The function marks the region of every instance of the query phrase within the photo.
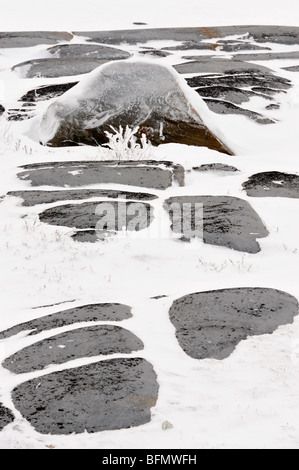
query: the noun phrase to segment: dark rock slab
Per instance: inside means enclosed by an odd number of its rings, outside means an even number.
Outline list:
[[[120,60],[129,58],[131,54],[127,52],[120,49],[105,46],[86,44],[65,44],[61,45],[57,45],[50,48],[47,50],[57,58],[69,59],[78,58],[82,58],[95,59],[107,61],[114,60]]]
[[[191,57],[191,61],[176,65],[173,66],[177,72],[181,74],[194,73],[201,73],[205,74],[218,73],[228,74],[232,72],[235,73],[245,72],[271,74],[271,69],[265,67],[257,64],[253,65],[247,62],[231,59],[224,59],[216,58],[212,56],[199,56],[197,57]]]
[[[47,204],[62,201],[68,201],[81,200],[81,201],[92,198],[109,198],[116,199],[120,198],[134,200],[143,200],[147,201],[156,199],[158,196],[146,193],[137,193],[125,191],[109,190],[85,189],[75,189],[77,190],[41,191],[37,190],[31,191],[11,191],[6,195],[23,199],[22,200],[22,206],[34,206],[40,204]]]
[[[262,94],[258,93],[248,90],[244,90],[239,88],[219,85],[214,86],[208,86],[195,89],[199,95],[204,98],[213,98],[220,99],[231,102],[235,104],[240,104],[244,102],[248,102],[252,97],[262,97],[268,100],[273,99],[266,94]]]
[[[198,171],[204,172],[211,171],[228,173],[241,171],[234,167],[234,166],[221,163],[211,163],[209,164],[203,164],[197,167],[193,167],[192,169]]]
[[[276,197],[299,198],[299,177],[298,175],[275,171],[271,171],[254,174],[248,180],[242,184],[248,196],[259,197]]]
[[[87,432],[92,433],[101,431],[127,428],[144,424],[151,420],[151,408],[155,405],[158,394],[158,386],[155,373],[151,364],[141,358],[128,358],[103,361],[77,368],[49,374],[24,383],[15,388],[11,394],[16,407],[38,432],[46,434],[66,434]]]
[[[67,83],[41,86],[34,89],[30,90],[20,98],[19,102],[20,101],[28,103],[35,103],[41,101],[45,101],[60,96],[67,91],[77,84],[79,82],[75,82]]]
[[[42,185],[77,187],[95,184],[103,184],[112,183],[159,189],[165,189],[170,186],[175,182],[182,186],[184,185],[184,168],[180,165],[176,165],[166,161],[154,161],[150,160],[142,161],[89,161],[53,162],[37,164],[32,164],[23,166],[24,171],[17,174],[21,180],[30,181],[32,186],[44,186]]]
[[[12,67],[12,70],[21,74],[22,78],[33,78],[40,77],[51,78],[86,74],[108,61],[89,58],[78,58],[68,59],[50,58],[48,59],[35,59],[20,63]]]
[[[271,50],[269,47],[261,46],[256,45],[249,42],[245,42],[229,40],[222,40],[217,42],[220,47],[220,50],[227,52],[235,52],[243,50],[260,50],[264,51],[267,50]]]
[[[244,61],[256,61],[277,60],[298,59],[299,59],[299,51],[292,51],[288,52],[277,52],[261,53],[239,54],[234,56],[234,59]]]
[[[0,116],[5,112],[5,108],[0,104]]]
[[[20,32],[0,32],[0,48],[9,48],[30,47],[43,44],[55,44],[61,41],[70,41],[73,37],[72,33],[66,32],[50,32],[44,31],[40,32],[36,31],[24,31]]]
[[[229,356],[240,342],[249,336],[273,333],[280,325],[292,323],[294,316],[298,314],[298,302],[294,297],[284,292],[273,289],[255,287],[255,288],[249,287],[245,288],[238,288],[215,290],[189,294],[174,301],[169,312],[170,319],[176,329],[176,336],[181,347],[188,355],[195,359],[211,358],[220,360]]]
[[[149,49],[145,50],[139,50],[138,53],[142,55],[147,55],[157,57],[166,57],[170,55],[172,53],[163,50]]]
[[[270,104],[265,107],[266,110],[275,110],[280,109],[280,104],[274,103],[272,104]]]
[[[68,204],[47,209],[39,215],[41,221],[53,225],[64,226],[81,230],[91,229],[95,229],[100,238],[103,233],[115,233],[115,231],[122,231],[123,226],[127,231],[138,231],[147,228],[151,223],[153,219],[153,209],[149,204],[142,202],[118,202],[112,200],[108,202],[89,202],[77,204]]]
[[[7,425],[14,421],[14,416],[12,412],[7,408],[5,407],[0,403],[0,431]]]
[[[143,349],[143,343],[131,332],[121,327],[108,325],[98,325],[65,332],[43,340],[21,350],[6,359],[2,362],[2,366],[12,372],[17,374],[30,372],[43,369],[52,364],[61,364],[76,359],[87,357],[93,357],[103,355],[107,355],[115,353],[124,354]]]
[[[272,75],[246,71],[241,73],[235,73],[211,75],[201,75],[186,79],[188,84],[192,87],[217,86],[231,86],[239,88],[246,87],[252,87],[252,91],[258,91],[262,93],[268,92],[274,94],[288,89],[292,86],[290,80],[285,79],[285,78]]]
[[[299,72],[299,65],[294,65],[296,66],[283,67],[284,70],[294,72]]]
[[[197,44],[208,39],[219,39],[234,35],[247,36],[247,39],[252,39],[256,42],[260,43],[269,42],[292,45],[299,44],[299,27],[258,25],[257,26],[247,25],[237,26],[225,26],[178,28],[158,28],[131,30],[103,31],[86,31],[76,32],[75,34],[90,38],[91,42],[97,42],[107,44],[118,44],[125,43],[134,44],[141,43],[153,40],[175,40],[181,42],[189,42],[193,44]]]
[[[185,41],[181,44],[179,44],[175,46],[167,46],[162,48],[162,50],[173,51],[197,50],[206,50],[215,51],[218,46],[218,44],[217,43],[197,42]]]
[[[197,229],[196,208],[196,204],[203,204],[203,239],[204,243],[218,246],[222,246],[236,250],[251,253],[256,253],[260,251],[260,247],[256,239],[268,236],[268,232],[259,216],[247,201],[235,197],[223,196],[180,196],[167,199],[164,206],[170,216],[171,222],[171,229],[176,233],[182,233],[182,241],[187,241],[197,236],[201,237],[201,226]],[[184,204],[186,204],[186,211],[184,211]],[[183,222],[183,214],[184,216],[184,225]]]
[[[131,317],[131,307],[117,303],[100,303],[98,304],[92,304],[76,307],[34,319],[33,320],[16,325],[6,330],[0,332],[0,340],[10,337],[24,331],[28,331],[28,336],[35,335],[43,331],[83,322],[102,321],[121,321]]]
[[[266,117],[259,113],[237,106],[227,101],[212,99],[203,99],[208,106],[210,110],[218,114],[235,114],[242,115],[251,119],[260,124],[272,124],[276,122],[275,120]]]

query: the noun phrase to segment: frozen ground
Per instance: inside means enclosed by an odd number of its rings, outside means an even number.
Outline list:
[[[298,199],[248,197],[241,184],[256,172],[277,171],[298,174],[299,73],[282,70],[281,60],[256,63],[269,67],[281,77],[291,80],[293,87],[279,97],[280,109],[266,113],[278,121],[272,125],[260,125],[243,116],[218,114],[206,111],[209,123],[235,152],[236,156],[228,156],[209,149],[178,144],[166,144],[152,149],[151,159],[169,161],[183,165],[186,171],[185,187],[175,185],[163,191],[149,189],[145,191],[160,197],[152,202],[156,218],[164,228],[169,222],[160,201],[178,195],[219,195],[239,197],[249,202],[267,227],[269,235],[258,240],[261,250],[256,255],[204,244],[198,239],[187,245],[173,239],[129,235],[94,244],[76,243],[69,237],[70,229],[41,224],[37,215],[43,207],[21,207],[14,198],[4,198],[0,205],[1,295],[0,329],[4,330],[20,323],[76,306],[101,302],[118,302],[132,307],[132,317],[118,322],[104,322],[128,329],[144,342],[144,349],[130,354],[114,354],[105,358],[140,357],[151,363],[157,375],[159,390],[157,403],[151,410],[151,421],[141,426],[92,434],[84,433],[69,436],[39,434],[15,409],[10,393],[18,384],[51,372],[91,363],[104,357],[77,359],[61,366],[53,363],[45,370],[16,375],[0,367],[0,401],[15,413],[15,420],[0,432],[0,448],[99,448],[103,449],[162,448],[299,448],[298,380],[299,370],[299,321],[297,316],[292,324],[279,327],[274,333],[251,337],[240,343],[229,357],[223,360],[210,359],[196,360],[184,353],[176,339],[174,327],[169,320],[168,312],[173,300],[190,293],[236,287],[266,287],[281,290],[299,299],[298,282],[299,246]],[[0,19],[0,30],[5,31],[30,30],[102,30],[131,28],[136,21],[148,23],[148,27],[225,25],[232,24],[264,24],[299,25],[299,11],[296,2],[286,2],[283,10],[273,8],[272,2],[250,2],[250,9],[239,11],[238,2],[218,3],[190,1],[186,3],[160,2],[145,12],[140,2],[110,2],[104,6],[106,16],[96,20],[93,8],[100,14],[99,2],[85,2],[84,13],[74,1],[69,15],[69,1],[62,4],[64,14],[56,15],[56,2],[52,2],[46,15],[38,12],[38,2],[26,2],[25,12],[21,2],[10,1]],[[16,178],[17,167],[29,163],[110,159],[109,150],[92,147],[52,148],[39,146],[31,121],[14,122],[1,119],[1,163],[0,184],[2,197],[9,191],[29,189],[29,184]],[[38,78],[22,79],[9,67],[26,60],[45,57],[46,45],[29,48],[0,49],[0,101],[13,107],[20,96],[40,83]],[[22,348],[51,335],[44,331],[35,336],[25,336],[24,332],[0,342],[0,362]],[[189,171],[195,166],[217,162],[235,166],[241,171],[231,174]],[[182,56],[192,54],[177,50],[173,55],[156,60],[172,65],[184,62]],[[274,52],[289,52],[298,50],[299,45],[267,44]],[[260,98],[254,98],[246,105],[258,112],[265,108]],[[141,61],[138,45],[121,45]],[[112,188],[138,192],[138,187],[114,185]],[[298,65],[298,59],[283,60],[283,67]],[[147,45],[159,48],[177,43],[154,42]],[[167,420],[174,426],[166,431],[161,427]],[[71,42],[86,42],[81,37],[75,36]],[[63,326],[56,333],[71,329]],[[46,104],[40,103],[38,114]]]

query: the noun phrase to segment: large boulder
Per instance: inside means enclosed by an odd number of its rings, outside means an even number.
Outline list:
[[[210,113],[201,98],[187,86],[185,80],[171,68],[150,62],[129,61],[117,61],[100,66],[86,77],[77,85],[65,93],[49,105],[41,119],[40,126],[40,141],[44,144],[58,146],[82,144],[97,145],[106,143],[108,139],[105,131],[111,131],[111,125],[115,128],[128,126],[132,128],[139,126],[137,137],[144,133],[155,146],[161,143],[175,142],[193,145],[205,146],[226,153],[232,153],[221,141],[221,137],[216,137],[207,127],[206,123],[210,119]]]

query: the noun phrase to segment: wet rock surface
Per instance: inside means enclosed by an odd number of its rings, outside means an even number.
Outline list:
[[[247,287],[217,290],[189,294],[174,301],[169,312],[170,319],[176,329],[176,337],[181,347],[188,355],[195,359],[211,358],[220,360],[229,356],[240,342],[249,336],[273,333],[279,326],[293,322],[294,316],[298,314],[298,302],[293,296],[281,291],[265,288],[251,288]]]
[[[151,418],[151,408],[155,405],[158,395],[158,386],[155,373],[151,365],[145,360],[141,358],[130,358],[108,360],[43,376],[21,384],[13,390],[12,395],[13,401],[16,407],[38,432],[48,434],[66,434],[87,432],[91,433],[100,431],[127,428],[147,423]]]
[[[134,335],[129,331],[121,327],[108,325],[98,325],[65,332],[43,340],[25,348],[12,355],[2,362],[2,366],[11,371],[17,374],[30,372],[43,369],[48,366],[54,364],[61,364],[71,360],[90,357],[120,353],[124,354],[143,349],[143,343]]]
[[[37,164],[23,165],[24,171],[17,174],[21,180],[30,181],[32,186],[43,186],[78,187],[86,185],[114,183],[142,187],[161,189],[165,189],[173,184],[173,182],[177,182],[180,186],[184,186],[184,170],[182,166],[170,162],[145,160],[147,161],[126,161],[105,161],[53,162]]]
[[[176,233],[181,233],[183,241],[189,241],[191,238],[203,236],[203,241],[208,244],[227,247],[238,251],[242,251],[250,253],[256,253],[260,251],[260,247],[256,239],[266,237],[268,232],[260,218],[247,201],[235,197],[223,196],[182,196],[180,197],[171,197],[165,201],[164,208],[169,214],[171,221],[171,228]],[[200,225],[201,213],[197,212],[197,208],[196,204],[202,205],[203,225]],[[184,210],[185,203],[187,210]]]
[[[259,173],[253,175],[245,182],[242,185],[248,196],[257,197],[276,197],[299,198],[299,177],[298,175],[274,171],[267,172]]]
[[[80,306],[37,318],[14,326],[6,330],[0,332],[0,340],[13,336],[23,331],[27,331],[29,336],[53,329],[84,322],[109,321],[121,321],[132,317],[130,306],[117,303],[99,303]]]
[[[9,409],[5,407],[0,403],[0,430],[1,432],[3,428],[9,424],[14,421],[14,417],[13,413]]]
[[[64,201],[84,200],[94,198],[107,198],[118,199],[143,200],[147,201],[156,199],[158,196],[146,193],[137,193],[125,191],[109,190],[85,189],[75,189],[77,190],[41,191],[37,190],[31,191],[12,191],[6,194],[9,196],[16,197],[22,199],[22,206],[32,206],[40,204],[46,204]]]

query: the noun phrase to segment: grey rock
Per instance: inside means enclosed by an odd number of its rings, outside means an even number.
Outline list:
[[[220,50],[222,50],[226,52],[236,52],[242,50],[261,50],[263,51],[267,50],[271,50],[269,47],[261,46],[247,42],[238,42],[231,40],[220,40],[222,41],[218,41],[218,45],[220,45]]]
[[[24,31],[20,32],[0,32],[0,48],[9,48],[30,47],[39,45],[44,44],[55,44],[61,41],[70,41],[73,37],[72,33],[66,32],[50,32],[44,31],[40,32],[36,31],[29,31],[27,32]]]
[[[252,87],[252,91],[258,91],[264,93],[268,92],[268,93],[272,94],[286,90],[292,86],[290,80],[269,74],[265,74],[257,72],[252,72],[247,70],[241,73],[230,73],[226,75],[221,74],[197,76],[186,79],[188,84],[192,87],[217,86],[230,86],[239,88],[246,87]]]
[[[234,56],[235,61],[236,60],[247,61],[257,61],[278,60],[299,59],[299,51],[292,51],[290,52],[277,52],[261,53],[239,54]]]
[[[226,86],[217,85],[215,86],[210,86],[198,88],[196,90],[199,95],[204,98],[208,97],[209,98],[213,98],[220,99],[231,102],[235,104],[240,104],[244,102],[248,102],[252,97],[262,97],[268,100],[273,99],[267,95],[262,95],[258,93],[251,91],[247,90],[243,90],[239,88]]]
[[[72,239],[78,242],[89,243],[94,243],[100,240],[105,240],[106,237],[113,235],[114,235],[118,232],[107,232],[103,231],[99,234],[96,230],[89,229],[91,230],[80,230],[76,231],[76,233],[71,236]]]
[[[204,101],[208,106],[210,110],[218,114],[236,114],[245,116],[255,121],[260,124],[271,124],[275,123],[275,120],[266,117],[261,114],[235,105],[227,101],[218,100],[214,99],[205,99]]]
[[[259,197],[276,197],[299,198],[299,176],[294,174],[285,173],[276,171],[271,171],[254,174],[248,180],[242,184],[243,188],[245,189],[248,196]]]
[[[101,201],[76,204],[70,204],[62,205],[47,209],[38,215],[41,221],[51,225],[64,226],[81,230],[92,229],[96,229],[99,236],[101,236],[102,232],[115,233],[115,231],[121,231],[124,226],[127,231],[138,231],[147,228],[151,223],[153,219],[153,209],[149,204],[141,202],[118,202],[111,200],[109,203]]]
[[[149,49],[145,50],[138,50],[139,54],[143,55],[147,55],[157,57],[166,57],[170,55],[172,53],[163,50]]]
[[[32,206],[42,204],[46,204],[63,201],[84,200],[94,198],[109,198],[116,199],[120,198],[134,200],[144,200],[146,201],[156,199],[158,196],[146,193],[137,193],[125,191],[109,190],[85,189],[75,189],[77,190],[43,191],[36,190],[32,191],[12,191],[6,194],[7,196],[16,197],[22,199],[22,206]]]
[[[5,112],[5,108],[0,104],[0,116]]]
[[[59,334],[22,349],[6,359],[2,362],[2,366],[12,372],[18,374],[31,372],[42,369],[53,364],[62,364],[69,361],[81,358],[112,354],[117,353],[122,354],[129,353],[143,349],[143,343],[136,336],[126,329],[116,326],[104,325],[95,326],[77,329]]]
[[[212,163],[210,164],[203,164],[197,167],[193,167],[192,169],[198,171],[204,172],[209,171],[222,172],[227,173],[236,172],[240,171],[235,167],[234,166],[221,163]]]
[[[294,318],[298,313],[298,302],[294,297],[284,292],[273,289],[254,287],[223,289],[189,294],[174,301],[169,312],[170,319],[176,330],[176,336],[181,347],[188,355],[195,359],[211,358],[220,360],[228,357],[240,342],[250,336],[273,333],[280,325],[292,323]]]
[[[212,56],[200,56],[196,57],[192,56],[190,62],[186,62],[181,64],[174,65],[175,70],[181,74],[196,73],[208,74],[215,73],[221,73],[223,74],[248,72],[253,73],[257,73],[270,74],[272,69],[259,65],[255,64],[253,65],[247,62],[231,59],[224,59],[216,58]]]
[[[1,432],[3,428],[9,424],[14,421],[14,417],[13,413],[9,409],[5,407],[0,403],[0,430]]]
[[[53,58],[45,59],[36,59],[20,63],[12,67],[12,70],[18,72],[22,78],[35,78],[37,77],[52,78],[77,75],[86,74],[108,61],[103,60],[84,58],[65,59]]]
[[[83,322],[110,321],[121,321],[125,319],[131,318],[131,307],[122,304],[114,303],[99,303],[80,306],[37,318],[30,321],[19,324],[0,332],[0,340],[8,338],[23,331],[28,332],[28,336],[35,335],[43,331],[51,330],[52,329]]]
[[[27,165],[23,166],[24,171],[17,174],[21,180],[30,181],[32,186],[43,186],[78,187],[95,184],[101,184],[112,183],[159,189],[165,189],[171,186],[175,180],[180,186],[184,186],[184,170],[182,166],[163,161],[128,161],[85,161],[55,162]]]
[[[274,103],[272,104],[270,104],[265,107],[266,110],[275,110],[280,109],[280,104]]]
[[[144,424],[151,420],[151,408],[155,405],[158,394],[158,386],[155,373],[152,366],[145,360],[141,358],[128,358],[103,361],[77,368],[62,371],[42,376],[24,383],[15,388],[12,393],[13,402],[22,415],[29,421],[36,431],[45,434],[93,433],[101,431],[127,428]]]
[[[259,216],[247,201],[235,197],[223,196],[179,196],[170,198],[165,201],[164,208],[169,214],[171,221],[171,227],[174,232],[181,234],[183,241],[189,241],[190,239],[201,235],[201,226],[197,232],[196,208],[195,204],[203,204],[203,239],[204,243],[218,246],[222,246],[239,251],[251,253],[256,253],[260,251],[260,247],[256,239],[268,236],[268,232]],[[183,209],[183,204],[188,204],[191,206],[185,206],[189,210],[184,213]],[[184,216],[184,225],[183,222],[183,214]]]
[[[284,70],[292,72],[299,72],[299,65],[294,65],[296,66],[283,67]]]
[[[70,59],[83,58],[94,59],[106,61],[115,60],[120,60],[129,58],[131,54],[127,52],[120,49],[105,46],[86,44],[65,44],[61,45],[53,46],[47,50],[57,58]]]
[[[48,85],[37,87],[29,91],[21,97],[19,101],[30,103],[34,103],[51,99],[60,96],[78,83],[76,80],[75,82],[59,84],[52,85]]]

